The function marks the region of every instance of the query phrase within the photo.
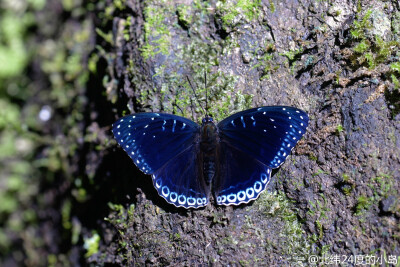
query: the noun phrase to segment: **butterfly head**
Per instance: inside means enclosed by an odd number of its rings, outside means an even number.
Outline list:
[[[210,123],[212,123],[213,125],[214,122],[212,117],[208,115],[206,117],[202,119],[202,124],[204,125]]]

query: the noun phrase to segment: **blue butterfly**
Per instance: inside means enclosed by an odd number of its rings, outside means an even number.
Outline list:
[[[280,167],[306,131],[309,119],[307,114],[303,111],[292,107],[278,106],[266,106],[243,111],[230,116],[215,125],[211,116],[206,116],[200,125],[188,119],[175,115],[159,113],[139,113],[126,116],[117,121],[113,126],[113,133],[118,143],[126,152],[141,171],[152,176],[153,183],[160,196],[170,203],[178,207],[195,208],[206,206],[212,192],[218,205],[238,205],[256,199],[266,188],[270,180],[272,169]]]

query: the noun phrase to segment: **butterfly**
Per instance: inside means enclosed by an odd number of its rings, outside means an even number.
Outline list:
[[[211,116],[205,116],[200,125],[186,118],[170,114],[160,113],[138,113],[125,116],[114,123],[112,130],[116,140],[131,158],[135,164],[143,173],[151,175],[154,186],[160,196],[170,203],[178,207],[191,208],[199,208],[207,205],[212,193],[217,205],[238,205],[256,199],[266,188],[270,180],[272,169],[277,168],[282,165],[292,150],[305,133],[309,122],[308,115],[303,111],[294,107],[280,106],[266,106],[246,110],[232,115],[215,125]]]

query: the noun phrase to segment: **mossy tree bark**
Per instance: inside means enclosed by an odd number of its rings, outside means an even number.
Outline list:
[[[204,107],[205,97],[203,74],[207,72],[211,115],[219,120],[234,112],[255,106],[270,105],[287,105],[302,108],[310,114],[310,125],[307,133],[287,161],[273,176],[269,190],[249,205],[234,207],[217,207],[212,205],[200,210],[178,209],[166,203],[151,185],[151,179],[137,170],[120,148],[110,149],[108,159],[115,159],[104,165],[108,178],[119,182],[113,194],[128,195],[127,199],[114,200],[101,233],[100,251],[87,258],[89,262],[102,263],[178,265],[219,264],[273,264],[288,265],[299,261],[305,263],[310,255],[400,255],[398,243],[400,209],[399,192],[400,182],[399,71],[397,67],[399,52],[399,6],[393,2],[343,1],[197,1],[148,1],[140,2],[128,0],[122,4],[109,3],[112,17],[112,37],[102,32],[99,51],[107,63],[105,86],[107,99],[114,104],[115,119],[124,114],[141,111],[163,111],[199,120],[201,111],[186,80],[186,74],[194,81],[200,102]]]

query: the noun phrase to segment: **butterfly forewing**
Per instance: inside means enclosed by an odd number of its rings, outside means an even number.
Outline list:
[[[140,170],[147,174],[151,174],[163,166],[164,164],[194,143],[199,127],[196,123],[185,118],[169,114],[155,113],[139,113],[126,116],[117,121],[113,126],[113,133],[117,141],[120,145],[127,153]]]
[[[306,131],[308,124],[308,115],[303,111],[292,107],[276,106],[270,107],[261,107],[248,110],[237,113],[225,119],[218,124],[221,142],[227,142],[232,146],[252,157],[271,168],[277,168],[283,163],[294,147]]]

